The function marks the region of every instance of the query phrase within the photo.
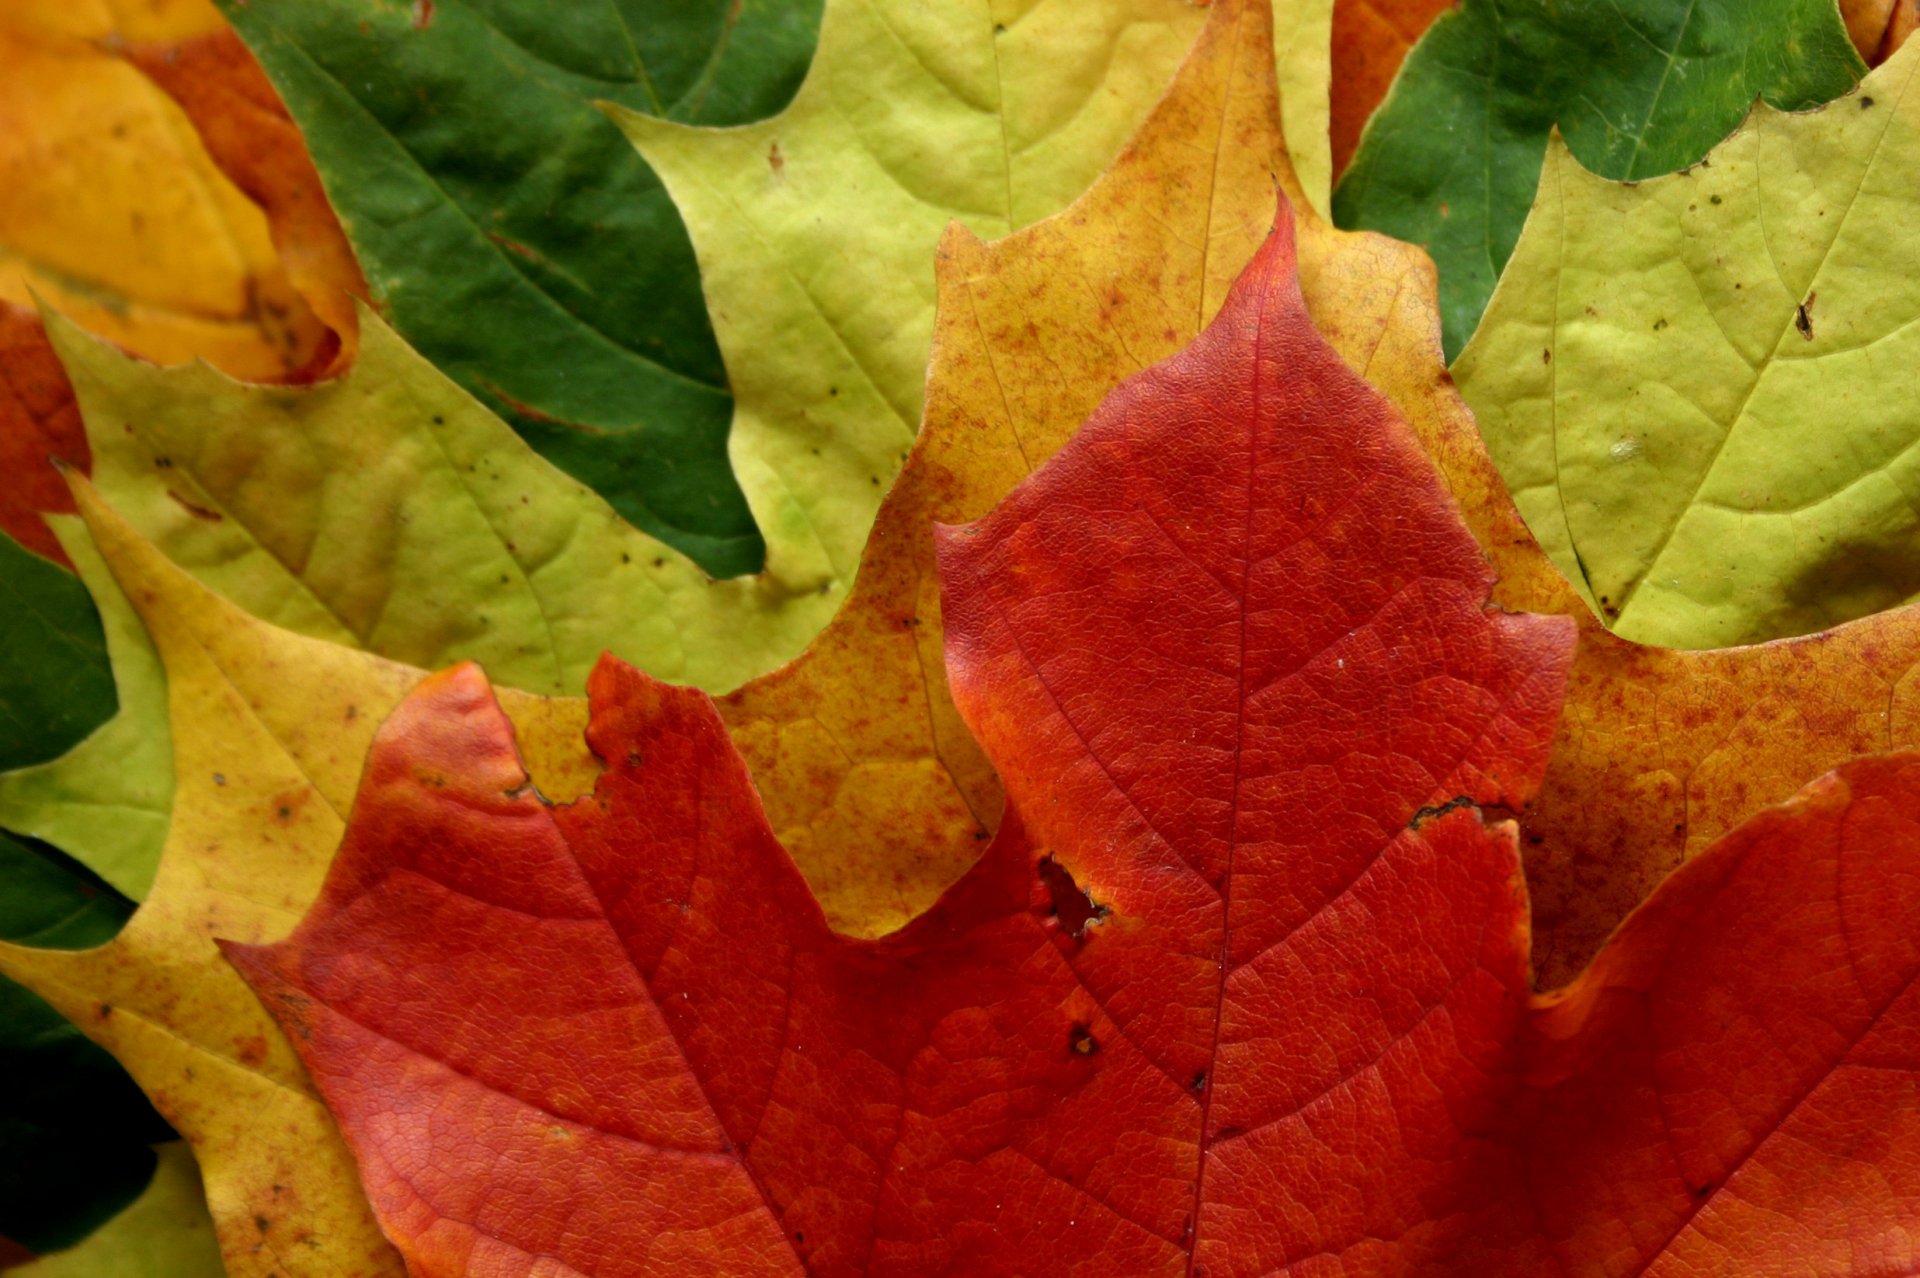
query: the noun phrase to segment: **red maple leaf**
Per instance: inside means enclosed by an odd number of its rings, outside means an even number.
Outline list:
[[[592,798],[556,809],[531,791],[484,678],[466,666],[427,682],[383,728],[338,862],[319,904],[287,943],[230,953],[288,1030],[343,1126],[383,1225],[419,1275],[1201,1275],[1906,1273],[1920,1222],[1920,1024],[1910,986],[1920,967],[1919,762],[1857,763],[1748,825],[1679,872],[1568,991],[1532,994],[1515,834],[1475,808],[1524,803],[1545,765],[1573,634],[1569,622],[1488,611],[1486,566],[1402,422],[1322,344],[1302,310],[1286,216],[1195,345],[1119,388],[1071,445],[982,522],[943,535],[948,657],[956,699],[1007,783],[1011,816],[977,867],[926,915],[878,942],[835,937],[772,832],[710,702],[608,660],[593,676],[591,744],[610,767]]]

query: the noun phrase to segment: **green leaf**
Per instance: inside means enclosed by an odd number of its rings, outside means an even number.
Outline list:
[[[600,493],[623,516],[724,578],[758,570],[763,547],[727,459],[730,398],[686,231],[659,181],[591,102],[600,98],[679,120],[734,124],[780,109],[800,82],[815,43],[821,0],[628,0],[588,5],[529,0],[448,0],[413,6],[381,0],[223,0],[222,7],[264,65],[304,132],[329,194],[384,312],[411,344],[512,424],[541,454]]]
[[[1807,116],[1759,109],[1746,127],[1689,172],[1629,186],[1587,174],[1562,145],[1550,148],[1537,205],[1478,332],[1454,372],[1527,521],[1549,553],[1617,632],[1640,642],[1677,647],[1718,647],[1819,630],[1920,594],[1920,167],[1920,45],[1911,43],[1845,99]]]
[[[152,1143],[173,1135],[118,1063],[36,995],[0,977],[0,1232],[38,1252],[72,1246],[133,1201],[154,1174]],[[132,912],[133,905],[49,847],[0,833],[0,939],[71,950],[109,941]]]
[[[1451,360],[1471,335],[1520,232],[1534,195],[1549,134],[1556,124],[1579,161],[1606,177],[1635,180],[1672,172],[1698,159],[1739,122],[1757,96],[1785,110],[1803,110],[1846,93],[1864,69],[1830,0],[1469,0],[1436,20],[1409,55],[1334,195],[1335,219],[1343,227],[1378,230],[1425,247],[1439,266],[1444,345]]]
[[[49,760],[71,748],[113,714],[116,703],[104,636],[93,603],[80,579],[0,533],[0,771]]]
[[[158,1166],[149,1185],[134,1204],[78,1246],[9,1271],[23,1278],[221,1278],[225,1273],[197,1168],[190,1151],[179,1141],[158,1148]]]

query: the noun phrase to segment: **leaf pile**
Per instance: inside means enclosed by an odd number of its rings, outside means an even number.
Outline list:
[[[0,892],[0,1269],[77,1278],[730,1275],[1888,1273],[1920,1266],[1920,1003],[1920,617],[1910,461],[1918,49],[1911,0],[1459,0],[628,1],[558,8],[525,0],[164,0],[136,7],[28,2],[0,28]]]

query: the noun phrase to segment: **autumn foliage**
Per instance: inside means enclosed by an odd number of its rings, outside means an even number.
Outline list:
[[[766,0],[554,10],[516,0],[177,0],[126,8],[31,3],[0,30],[0,587],[0,1076],[0,1268],[42,1278],[486,1278],[739,1276],[1883,1275],[1920,1269],[1920,614],[1914,505],[1920,55],[1908,0],[1498,0],[1061,0],[985,14],[950,0]]]

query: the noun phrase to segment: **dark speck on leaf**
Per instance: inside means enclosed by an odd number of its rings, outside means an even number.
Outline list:
[[[1098,1041],[1091,1033],[1088,1026],[1076,1023],[1072,1028],[1069,1035],[1069,1046],[1074,1053],[1081,1056],[1089,1056],[1095,1054],[1099,1049]]]
[[[435,414],[432,419],[434,425],[444,425],[444,416]]]
[[[1861,109],[1869,109],[1875,105],[1875,100],[1872,96],[1862,96],[1859,101]]]
[[[1719,205],[1723,203],[1722,197],[1717,194],[1710,196],[1710,203],[1714,205]]]

